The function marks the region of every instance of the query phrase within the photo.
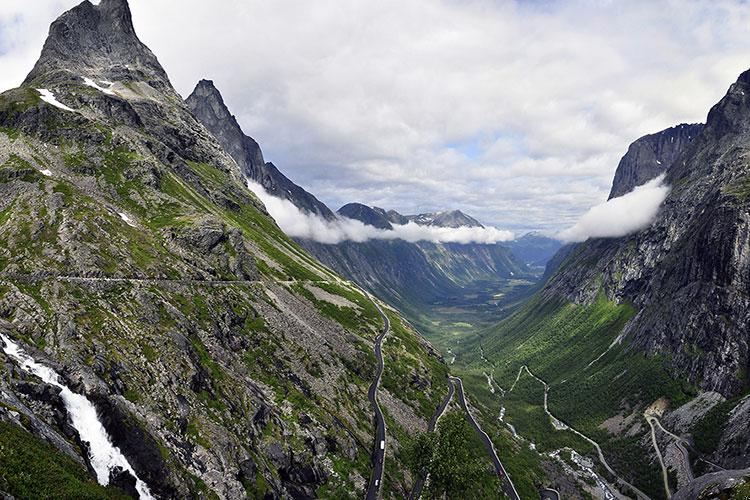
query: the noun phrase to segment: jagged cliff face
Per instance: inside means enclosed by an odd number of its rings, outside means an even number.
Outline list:
[[[64,82],[81,75],[98,80],[146,82],[153,87],[163,90],[170,86],[168,77],[154,55],[138,38],[133,27],[127,0],[102,0],[97,7],[86,1],[74,9],[64,14],[53,23],[39,59],[22,85],[37,85]]]
[[[317,494],[361,494],[369,475],[373,425],[366,391],[376,366],[371,346],[383,323],[369,298],[322,266],[282,233],[247,187],[239,165],[177,95],[154,55],[137,40],[126,1],[104,0],[96,7],[85,1],[54,23],[40,60],[22,87],[0,94],[0,332],[22,344],[38,361],[54,368],[67,384],[94,401],[112,438],[158,498],[308,497]],[[57,390],[24,372],[15,362],[0,353],[0,420],[51,444],[78,464],[86,462],[86,448],[69,424]],[[383,349],[400,370],[384,382],[382,403],[394,416],[390,425],[410,431],[426,426],[427,411],[444,394],[444,366],[426,343],[404,328],[402,342]],[[408,487],[408,478],[390,483],[394,490]],[[394,457],[396,471],[404,466]]]
[[[668,166],[666,180],[673,188],[656,220],[649,228],[626,238],[590,240],[576,248],[546,286],[545,293],[562,294],[576,301],[591,302],[599,291],[618,301],[629,301],[639,310],[625,328],[625,337],[648,352],[669,354],[672,358],[671,368],[676,375],[686,377],[703,388],[733,395],[748,387],[748,323],[750,311],[750,210],[748,206],[750,163],[746,158],[750,137],[750,100],[745,94],[750,89],[748,74],[744,73],[711,111],[703,131],[680,151],[669,152],[674,161]],[[621,188],[616,182],[613,193]]]
[[[619,197],[631,191],[636,187],[653,179],[666,172],[679,156],[700,133],[703,128],[703,124],[682,124],[654,134],[644,136],[631,144],[627,152],[618,164],[609,198]]]
[[[258,183],[270,194],[279,198],[288,200],[305,212],[331,220],[336,218],[330,209],[311,194],[293,182],[280,172],[274,164],[264,162],[260,146],[255,140],[244,134],[236,120],[225,104],[221,95],[212,82],[207,80],[201,80],[186,102],[195,115],[217,139],[222,146],[238,164],[246,178]]]

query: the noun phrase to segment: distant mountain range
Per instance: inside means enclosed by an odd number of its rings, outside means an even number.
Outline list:
[[[349,203],[340,208],[337,213],[341,216],[357,220],[369,225],[382,229],[392,229],[394,225],[404,225],[410,222],[425,226],[430,226],[450,228],[468,227],[483,228],[484,226],[475,219],[458,210],[436,212],[413,215],[403,215],[394,210],[387,210],[377,207],[371,207],[358,203]]]
[[[363,242],[346,241],[336,244],[324,244],[308,239],[298,239],[298,243],[330,268],[398,305],[428,302],[457,295],[466,283],[507,279],[513,277],[533,278],[541,273],[546,262],[560,246],[558,241],[536,234],[531,234],[508,244],[471,244],[419,242],[412,243],[401,240],[371,240]],[[485,227],[474,218],[458,210],[408,215],[358,203],[345,204],[335,214],[313,195],[294,183],[270,163],[265,163],[258,143],[244,133],[226,105],[219,91],[211,81],[202,80],[186,101],[196,116],[241,166],[245,175],[265,188],[269,194],[290,201],[302,211],[332,222],[338,216],[356,220],[379,229],[392,230],[394,226],[410,223],[426,226],[450,228],[480,228]]]

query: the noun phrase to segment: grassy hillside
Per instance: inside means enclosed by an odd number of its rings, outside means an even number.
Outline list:
[[[537,376],[549,384],[548,406],[553,415],[601,444],[612,467],[622,476],[656,497],[661,497],[658,469],[647,462],[648,447],[643,447],[639,441],[647,427],[629,436],[609,433],[601,424],[611,417],[642,412],[648,405],[663,397],[672,408],[678,406],[696,392],[692,386],[669,376],[665,366],[667,359],[646,356],[632,350],[626,342],[616,342],[625,324],[635,313],[629,304],[617,304],[600,297],[592,305],[578,305],[559,299],[544,299],[539,294],[518,312],[495,327],[486,331],[473,342],[463,345],[457,360],[457,369],[466,372],[465,382],[482,404],[497,411],[505,407],[505,421],[513,425],[519,434],[535,443],[537,450],[545,453],[568,446],[593,457],[593,446],[572,432],[555,430],[543,407],[544,385],[520,369],[525,365]],[[493,395],[489,389],[487,375],[492,375],[497,390]]]
[[[146,443],[120,442],[132,460],[140,447],[151,451],[155,469],[141,473],[179,496],[234,495],[240,488],[252,496],[281,491],[305,491],[311,484],[334,496],[359,497],[369,477],[373,422],[366,392],[374,372],[373,341],[383,321],[369,298],[316,261],[280,230],[260,203],[244,185],[234,165],[178,101],[159,94],[135,95],[129,90],[113,98],[73,83],[56,88],[56,96],[82,112],[65,112],[40,102],[33,89],[18,89],[0,95],[0,295],[0,318],[12,324],[12,335],[68,369],[97,381],[96,392],[102,404],[139,431]],[[435,353],[410,330],[399,329],[399,362],[431,382],[444,378],[445,370]],[[419,411],[416,416],[396,414],[395,423],[407,429],[445,392],[445,384],[416,388],[407,372],[394,373],[393,395]],[[12,392],[19,380],[4,376],[0,385]],[[391,464],[398,472],[405,468],[396,458]],[[134,114],[145,126],[132,126]]]

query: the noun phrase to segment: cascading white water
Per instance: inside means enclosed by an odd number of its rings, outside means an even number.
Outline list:
[[[153,500],[150,490],[144,482],[140,480],[127,460],[118,448],[114,446],[98,417],[94,405],[84,396],[73,392],[66,386],[60,382],[60,378],[54,370],[38,363],[21,349],[20,346],[4,335],[0,333],[0,346],[6,354],[17,361],[23,369],[37,376],[45,382],[61,389],[61,396],[70,417],[72,425],[78,432],[81,439],[89,443],[89,458],[99,483],[105,486],[109,484],[111,469],[119,467],[133,475],[136,479],[136,489],[141,499]]]

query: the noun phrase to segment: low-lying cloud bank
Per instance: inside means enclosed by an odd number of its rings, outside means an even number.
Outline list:
[[[670,187],[664,184],[665,174],[662,175],[636,188],[629,193],[620,197],[614,198],[592,208],[580,218],[575,225],[558,233],[555,238],[567,243],[580,242],[592,238],[602,237],[604,238],[624,236],[638,231],[650,225],[658,213],[660,207],[670,191]]]
[[[329,221],[317,216],[303,212],[291,202],[271,195],[258,183],[248,181],[248,188],[260,198],[270,214],[285,233],[292,237],[309,239],[326,244],[335,244],[345,241],[363,242],[372,239],[380,239],[389,240],[400,239],[410,242],[426,241],[436,243],[459,243],[463,244],[474,243],[491,244],[511,240],[515,237],[512,232],[489,227],[481,228],[462,227],[458,228],[449,228],[419,225],[413,222],[403,225],[393,225],[393,230],[386,230],[367,225],[357,220],[341,217],[334,221]]]

